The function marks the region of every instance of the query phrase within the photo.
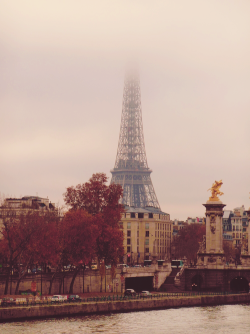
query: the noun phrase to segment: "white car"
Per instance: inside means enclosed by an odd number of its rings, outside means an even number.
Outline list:
[[[51,299],[52,304],[54,302],[62,302],[66,299],[61,295],[53,295]]]
[[[148,291],[142,291],[140,295],[140,296],[144,297],[148,297],[153,295]]]

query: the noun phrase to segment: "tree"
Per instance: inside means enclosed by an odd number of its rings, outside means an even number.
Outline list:
[[[0,240],[0,252],[2,257],[5,261],[6,265],[6,276],[5,289],[4,294],[8,294],[9,281],[14,265],[19,266],[21,258],[27,265],[27,250],[30,242],[33,236],[39,227],[39,223],[38,223],[41,218],[37,212],[30,212],[30,211],[26,214],[17,215],[17,211],[10,209],[1,209],[1,216],[2,222],[0,230],[1,237]]]
[[[57,265],[60,261],[61,255],[61,245],[60,231],[61,233],[60,219],[57,212],[48,212],[44,215],[40,217],[37,228],[34,234],[29,243],[27,251],[30,257],[30,261],[32,265],[39,265],[41,268],[41,293],[42,291],[42,274],[46,269],[48,264],[57,267]],[[18,284],[17,283],[16,292],[18,288]],[[52,285],[53,280],[51,280],[51,284]],[[51,285],[50,289],[51,290]]]
[[[96,173],[98,174],[93,174],[89,181],[83,184],[80,184],[75,187],[68,187],[64,196],[65,203],[69,206],[69,211],[75,211],[81,209],[86,211],[91,215],[96,217],[95,223],[96,222],[98,229],[96,244],[96,255],[100,264],[100,260],[104,260],[104,264],[110,263],[111,264],[116,264],[119,257],[123,255],[123,235],[119,228],[118,224],[121,218],[121,214],[124,210],[123,206],[119,202],[122,195],[122,188],[120,185],[114,184],[107,185],[107,176],[103,173]]]
[[[64,251],[65,253],[65,257],[69,263],[76,267],[71,283],[70,288],[70,293],[73,293],[73,285],[78,272],[79,272],[82,267],[84,268],[86,264],[90,264],[96,253],[96,239],[98,232],[97,216],[93,216],[89,214],[85,211],[81,209],[67,212],[64,218],[61,226],[63,230],[65,239],[64,241],[65,247]]]
[[[236,251],[232,241],[223,240],[223,248],[225,255],[226,260],[227,262],[234,261],[235,261],[236,253]]]
[[[67,188],[66,192],[64,194],[64,200],[66,204],[70,207],[70,210],[75,210],[82,209],[93,215],[97,214],[102,213],[107,209],[113,209],[116,214],[117,218],[123,210],[123,206],[119,204],[119,200],[122,195],[122,187],[116,184],[106,185],[107,181],[107,176],[103,173],[96,173],[98,174],[93,174],[89,181],[83,184],[79,184],[75,187],[72,186]]]
[[[172,243],[172,248],[175,258],[182,259],[185,255],[187,259],[187,260],[196,262],[197,254],[199,247],[199,242],[201,242],[203,237],[206,233],[206,229],[205,225],[195,224],[191,224],[184,227],[184,228],[179,231],[179,233],[174,239]]]

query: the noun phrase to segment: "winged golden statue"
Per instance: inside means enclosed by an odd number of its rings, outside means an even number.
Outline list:
[[[224,194],[224,193],[220,191],[220,187],[221,187],[223,183],[221,179],[220,181],[215,181],[210,189],[207,190],[210,191],[211,191],[211,197],[209,197],[209,201],[219,201],[219,197],[217,196],[220,196]]]

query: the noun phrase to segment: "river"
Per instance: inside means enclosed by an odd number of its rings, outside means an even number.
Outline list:
[[[60,334],[82,333],[86,334],[93,333],[131,333],[141,333],[145,334],[160,333],[175,333],[196,334],[201,333],[210,334],[214,333],[218,334],[223,333],[227,334],[231,333],[238,334],[244,333],[245,334],[250,332],[250,304],[242,304],[240,305],[224,305],[209,307],[199,307],[172,309],[141,312],[135,312],[104,315],[79,316],[75,317],[57,319],[37,320],[19,322],[5,323],[0,324],[0,333],[3,334]]]

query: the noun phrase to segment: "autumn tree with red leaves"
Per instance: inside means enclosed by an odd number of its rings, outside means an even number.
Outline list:
[[[69,211],[65,216],[62,223],[62,228],[64,232],[65,236],[65,257],[69,263],[76,267],[70,286],[69,293],[73,293],[73,287],[75,279],[78,273],[82,267],[84,268],[86,263],[90,264],[96,253],[96,237],[98,230],[97,217],[89,214],[85,211],[81,209],[77,210]]]
[[[98,174],[93,174],[89,181],[83,184],[80,184],[75,187],[69,187],[64,195],[65,202],[69,207],[69,211],[83,210],[95,217],[95,222],[97,227],[96,238],[95,255],[99,260],[104,260],[106,264],[116,264],[120,256],[123,256],[123,235],[119,228],[118,224],[121,218],[121,214],[124,210],[122,205],[119,202],[123,192],[121,185],[113,184],[107,185],[107,176],[103,173],[96,173]]]
[[[8,294],[9,282],[10,278],[14,266],[19,265],[21,260],[26,264],[29,262],[28,253],[28,248],[31,241],[33,237],[39,228],[39,221],[41,218],[38,213],[30,212],[26,214],[17,215],[15,210],[6,209],[1,211],[1,216],[2,222],[0,230],[0,250],[1,256],[7,266],[6,279],[5,286],[5,290],[4,294]]]
[[[182,229],[178,231],[178,235],[174,237],[171,247],[172,248],[171,252],[177,260],[178,259],[183,259],[185,255],[189,263],[191,260],[192,262],[196,263],[197,257],[197,253],[199,249],[199,242],[201,242],[203,238],[203,235],[207,234],[206,233],[206,227],[205,225],[197,224],[189,224],[191,225],[187,225]]]

